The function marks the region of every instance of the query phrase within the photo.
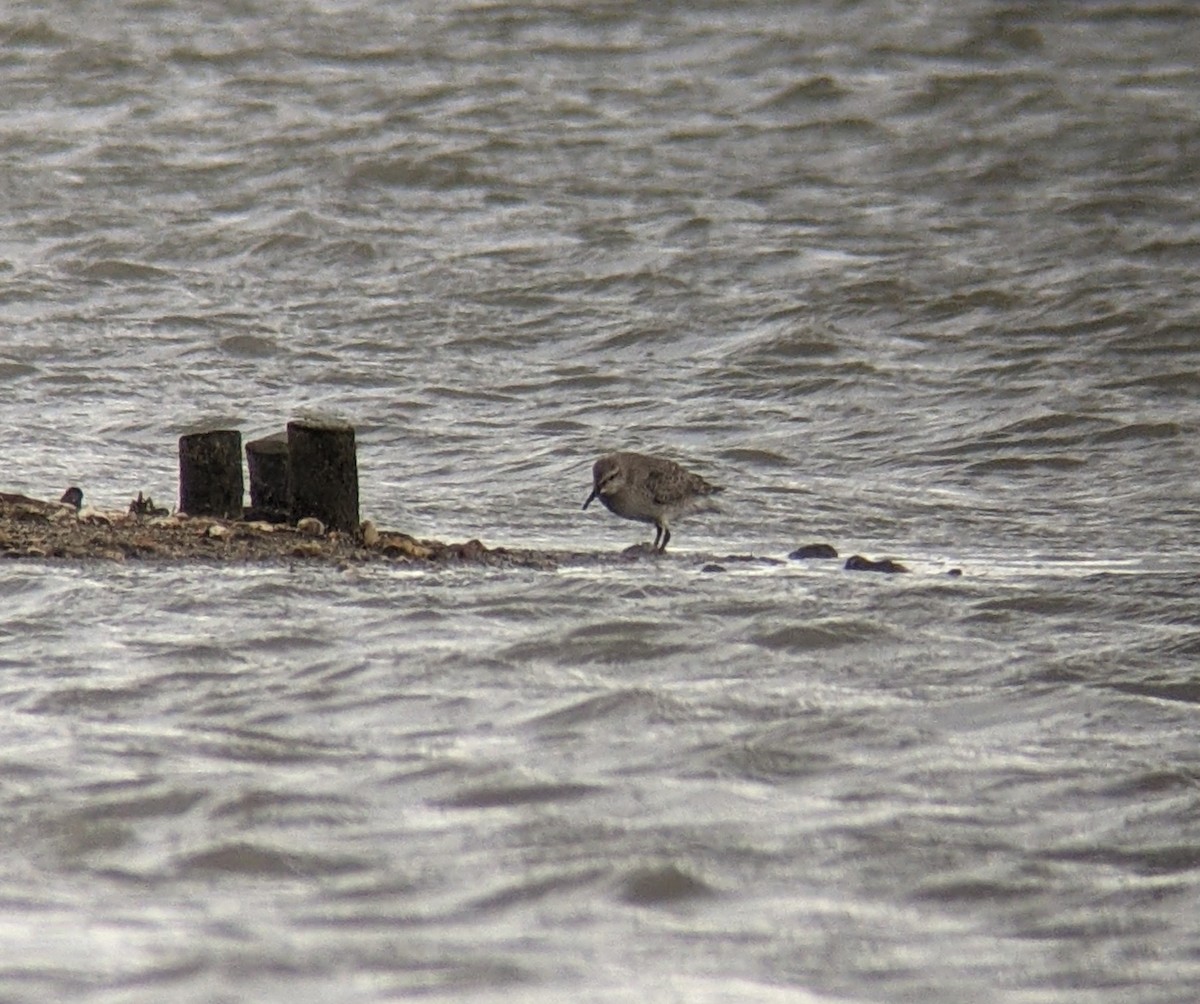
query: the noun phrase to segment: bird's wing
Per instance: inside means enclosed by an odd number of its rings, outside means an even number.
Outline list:
[[[652,470],[647,473],[645,484],[655,504],[664,505],[671,501],[670,480],[663,471]]]

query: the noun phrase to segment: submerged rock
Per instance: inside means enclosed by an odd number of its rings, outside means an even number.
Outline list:
[[[891,559],[872,560],[860,555],[854,555],[845,561],[845,570],[868,571],[887,573],[904,573],[910,571],[907,567]]]
[[[803,546],[789,553],[788,558],[794,560],[817,559],[834,559],[839,556],[837,550],[831,545],[824,543],[813,543]]]

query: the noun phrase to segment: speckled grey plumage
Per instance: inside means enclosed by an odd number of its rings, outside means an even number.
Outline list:
[[[670,522],[698,508],[706,497],[724,490],[668,459],[631,452],[616,452],[602,457],[595,462],[593,469],[593,490],[583,505],[584,510],[597,497],[609,511],[623,518],[652,524],[657,528],[653,548],[662,553],[671,537]]]

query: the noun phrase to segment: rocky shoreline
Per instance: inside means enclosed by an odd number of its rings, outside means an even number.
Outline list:
[[[221,563],[320,561],[329,563],[406,562],[429,564],[465,563],[550,569],[557,566],[555,557],[544,552],[487,547],[478,540],[455,543],[421,539],[400,532],[379,530],[368,520],[359,535],[328,531],[318,520],[303,520],[297,525],[256,520],[237,520],[164,513],[135,499],[128,512],[103,512],[62,502],[51,502],[0,492],[0,558],[27,559],[211,561]]]
[[[486,546],[479,539],[449,543],[376,528],[370,520],[362,522],[358,535],[328,529],[317,519],[308,517],[295,524],[253,518],[255,510],[246,510],[247,518],[236,519],[169,513],[139,495],[123,513],[76,506],[81,500],[70,489],[58,503],[0,491],[0,559],[201,562],[229,564],[313,562],[340,565],[386,562],[433,568],[457,564],[550,570],[565,566],[595,566],[661,559],[662,555],[646,542],[611,553],[550,551]],[[810,559],[838,559],[838,552],[826,543],[803,547],[788,555],[789,562],[756,555],[690,556],[704,572],[723,572],[731,565],[777,566]],[[855,554],[841,567],[855,571],[906,572],[908,568],[888,558],[875,562]]]

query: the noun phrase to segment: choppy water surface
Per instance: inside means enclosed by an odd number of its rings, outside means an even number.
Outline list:
[[[263,435],[305,409],[341,414],[357,425],[364,515],[419,535],[610,554],[644,530],[583,504],[593,457],[613,447],[666,452],[727,487],[721,512],[680,523],[664,560],[515,570],[6,563],[0,570],[0,927],[0,997],[13,1001],[478,999],[1187,1002],[1200,984],[1200,571],[1196,563],[1200,406],[1200,70],[1200,15],[1191,4],[851,3],[181,4],[46,4],[0,15],[0,304],[0,489],[53,497],[75,482],[101,507],[175,496],[176,436],[208,421]],[[812,540],[910,565],[907,577],[842,572],[835,563],[759,563]]]

